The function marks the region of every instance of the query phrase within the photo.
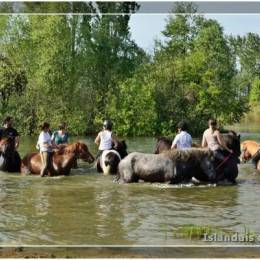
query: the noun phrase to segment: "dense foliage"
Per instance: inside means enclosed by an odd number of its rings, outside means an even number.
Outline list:
[[[62,120],[68,122],[70,133],[79,134],[99,131],[103,118],[112,118],[116,133],[123,135],[172,135],[179,120],[185,119],[191,124],[190,132],[199,135],[204,128],[209,117],[215,117],[223,123],[237,122],[248,109],[248,96],[254,101],[259,101],[259,69],[260,41],[258,35],[250,34],[242,38],[225,36],[222,28],[217,21],[189,14],[170,16],[163,32],[167,40],[163,42],[156,42],[154,54],[149,57],[131,38],[129,24],[130,14],[139,9],[135,2],[124,2],[113,5],[98,2],[94,7],[90,2],[77,5],[77,9],[96,11],[95,15],[50,15],[26,16],[12,15],[0,17],[0,44],[1,48],[0,59],[1,66],[0,73],[0,101],[2,117],[8,114],[15,116],[17,129],[24,134],[38,133],[38,125],[44,121],[49,121],[52,127],[56,127]],[[101,15],[105,11],[130,13],[128,15]],[[36,3],[35,8],[40,8],[41,3]],[[70,2],[72,12],[76,7]]]

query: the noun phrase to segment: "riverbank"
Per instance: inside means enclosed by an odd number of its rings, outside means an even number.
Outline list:
[[[210,246],[206,247],[193,247],[191,246],[185,247],[180,246],[164,247],[102,247],[66,247],[16,247],[0,248],[0,258],[163,258],[185,258],[199,258],[203,257],[212,258],[230,258],[228,257],[237,258],[242,258],[246,257],[255,258],[260,258],[260,248],[247,246],[243,247],[214,247]]]
[[[258,103],[253,103],[250,105],[251,109],[241,120],[240,122],[231,126],[227,126],[228,128],[232,128],[232,127],[237,131],[241,132],[260,133],[260,104]]]

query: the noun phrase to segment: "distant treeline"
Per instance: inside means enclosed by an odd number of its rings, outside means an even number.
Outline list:
[[[197,15],[188,14],[196,11],[192,4],[179,5],[179,15],[170,16],[162,33],[167,38],[165,42],[155,42],[154,53],[149,55],[132,40],[129,28],[130,13],[136,12],[139,7],[135,2],[124,2],[107,5],[107,3],[98,2],[94,5],[90,3],[77,4],[79,14],[81,6],[85,13],[88,8],[91,12],[98,10],[95,15],[16,15],[0,16],[0,96],[1,116],[10,115],[14,116],[18,130],[24,134],[32,134],[39,131],[38,126],[44,121],[50,122],[52,127],[56,127],[60,122],[67,121],[71,134],[81,134],[99,131],[103,118],[109,118],[114,122],[115,130],[119,135],[172,135],[179,120],[185,119],[189,122],[191,134],[199,134],[205,127],[209,117],[215,117],[223,124],[237,122],[249,108],[249,101],[260,102],[260,35],[250,33],[242,37],[224,35],[223,29],[217,21]],[[113,13],[125,12],[129,15],[102,15],[102,11]],[[23,8],[28,12],[34,7],[25,3]],[[62,8],[62,3],[51,3],[57,5],[57,8]],[[40,8],[40,3],[35,7]]]

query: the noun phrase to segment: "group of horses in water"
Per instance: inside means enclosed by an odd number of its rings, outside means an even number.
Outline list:
[[[111,150],[104,151],[96,163],[97,171],[106,175],[116,175],[116,180],[120,183],[128,183],[141,181],[150,182],[160,182],[174,184],[187,183],[196,180],[197,183],[219,183],[226,182],[234,184],[238,175],[238,165],[241,159],[247,161],[260,151],[260,145],[253,141],[245,141],[240,145],[240,135],[232,131],[230,131],[222,136],[228,148],[233,150],[233,153],[226,153],[224,160],[220,161],[215,158],[212,151],[206,148],[201,148],[197,146],[183,150],[171,149],[171,140],[164,137],[158,138],[153,153],[149,154],[145,153],[135,152],[128,154],[125,141],[116,141]],[[82,142],[76,142],[68,145],[61,145],[53,153],[48,174],[50,176],[69,175],[72,169],[79,159],[92,164],[96,160],[89,150],[86,144]],[[3,138],[0,142],[0,171],[39,175],[41,170],[41,160],[40,153],[35,152],[28,154],[22,159],[13,147],[9,138]],[[260,158],[256,162],[258,171],[260,172]]]

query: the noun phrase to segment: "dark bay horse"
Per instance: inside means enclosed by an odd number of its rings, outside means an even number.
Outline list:
[[[184,150],[172,150],[159,154],[147,154],[135,152],[130,154],[119,163],[118,172],[118,176],[117,178],[119,182],[126,182],[124,183],[136,182],[142,180],[149,182],[169,182],[175,184],[180,182],[175,178],[178,178],[176,170],[178,160],[182,162],[192,161],[195,167],[199,166],[199,168],[203,170],[204,174],[208,177],[208,180],[215,180],[215,176],[216,178],[213,162],[214,159],[213,154],[209,149],[197,149],[192,148]]]
[[[112,174],[116,174],[118,169],[118,165],[120,161],[128,155],[127,150],[127,146],[124,140],[120,141],[114,141],[112,149],[104,151],[97,161],[97,171],[101,173],[102,171],[104,174],[105,175]]]
[[[19,153],[15,150],[13,139],[9,137],[5,137],[1,139],[0,144],[0,170],[5,172],[16,173],[20,172],[21,160]]]
[[[247,141],[242,142],[241,146],[242,150],[241,158],[243,162],[245,162],[251,159],[255,166],[258,172],[260,173],[260,144],[254,141],[250,140],[245,140]]]
[[[157,154],[170,150],[172,145],[172,140],[166,137],[159,137],[158,139],[157,137],[157,142],[153,153],[156,154]],[[200,148],[200,146],[194,143],[192,143],[192,147],[196,148]]]
[[[159,154],[163,152],[167,151],[171,149],[172,141],[172,140],[166,137],[159,137],[158,139],[157,137],[157,142],[153,153],[155,154]]]
[[[49,176],[68,175],[70,174],[70,169],[74,166],[77,159],[81,159],[89,163],[94,162],[94,157],[89,151],[87,145],[81,142],[77,142],[66,146],[60,147],[62,148],[52,154],[51,166],[48,173]],[[39,175],[41,171],[41,160],[40,153],[30,153],[23,158],[21,168],[21,173],[28,173],[35,174]]]
[[[234,153],[230,154],[226,151],[224,162],[215,160],[216,178],[216,183],[224,180],[234,183],[238,175],[238,168],[237,164],[239,163],[239,157],[241,153],[240,146],[240,135],[237,135],[235,131],[229,131],[227,134],[223,134],[223,139],[229,149],[232,149]],[[194,166],[189,163],[177,163],[177,172],[176,176],[181,176],[176,178],[180,183],[183,179],[188,180],[192,174],[197,179],[201,181],[208,181],[208,177],[204,173],[203,171],[198,169],[195,174],[191,172],[194,171]],[[154,153],[158,154],[164,152],[168,149],[168,151],[171,147],[170,143],[170,139],[163,137],[158,139]],[[198,145],[193,145],[196,146]]]

